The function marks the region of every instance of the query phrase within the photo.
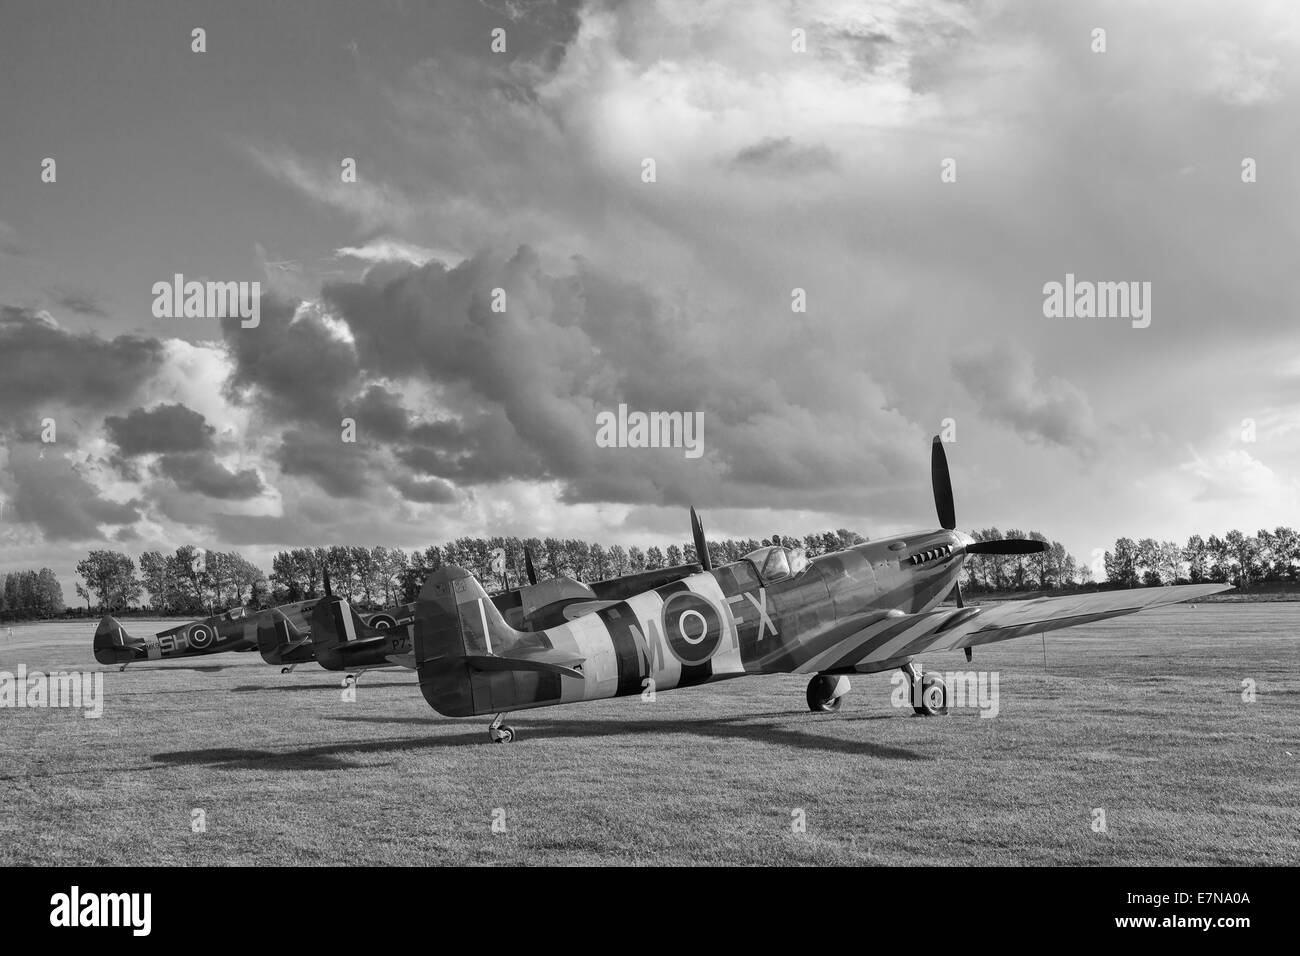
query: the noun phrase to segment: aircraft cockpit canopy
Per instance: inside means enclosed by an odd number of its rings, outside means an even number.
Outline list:
[[[228,621],[235,621],[244,618],[247,614],[247,608],[240,607],[227,611],[222,615],[222,619]]]
[[[808,565],[808,560],[802,548],[788,549],[778,545],[774,545],[760,548],[744,556],[744,559],[750,561],[757,570],[764,585],[769,585],[801,573]]]

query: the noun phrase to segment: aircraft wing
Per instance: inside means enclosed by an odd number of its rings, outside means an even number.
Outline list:
[[[927,652],[960,649],[1073,626],[1203,597],[1230,589],[1226,583],[1118,590],[945,609],[922,614],[906,615],[874,623],[838,643],[839,657],[829,661],[826,654],[800,668],[800,672],[819,670],[873,670],[874,665]]]
[[[1192,585],[1115,590],[1087,594],[1004,602],[991,606],[981,606],[978,615],[940,635],[933,648],[943,650],[975,646],[1133,613],[1146,609],[1179,603],[1231,589],[1229,584],[1200,584]]]

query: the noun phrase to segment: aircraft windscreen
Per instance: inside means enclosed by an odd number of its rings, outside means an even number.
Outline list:
[[[760,576],[765,584],[770,584],[784,579],[790,576],[791,572],[788,553],[785,548],[778,546],[768,546],[757,550],[745,556],[749,560],[759,569]]]

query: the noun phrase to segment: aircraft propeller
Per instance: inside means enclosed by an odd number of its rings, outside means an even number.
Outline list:
[[[537,577],[531,553],[531,549],[526,547],[524,550],[527,577],[530,585],[537,585]]]
[[[947,530],[956,530],[955,509],[951,482],[946,455],[941,438],[937,436],[933,439],[931,469],[933,490],[936,508],[941,527]],[[1040,553],[1049,549],[1048,542],[1016,538],[966,543],[963,550],[968,554],[999,555],[1014,555]]]
[[[690,512],[693,540],[698,562],[704,572],[709,572],[712,568],[711,558],[701,521],[694,507],[691,505]]]

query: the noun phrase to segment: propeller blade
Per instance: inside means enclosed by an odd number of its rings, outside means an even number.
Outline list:
[[[966,554],[981,554],[1004,555],[1031,554],[1045,552],[1050,548],[1047,542],[1028,539],[1001,539],[996,541],[975,542],[965,546]]]
[[[931,476],[936,509],[941,527],[947,530],[954,530],[956,526],[955,509],[951,481],[945,451],[940,437],[935,435],[932,445]]]
[[[963,608],[965,607],[961,590],[960,580],[955,583],[955,603],[958,608]]]
[[[525,548],[524,552],[526,565],[526,573],[530,585],[536,585],[537,578],[530,548]]]
[[[703,571],[710,571],[712,567],[704,531],[699,517],[693,505],[690,510],[693,539],[698,561]]]
[[[325,593],[326,597],[332,597],[332,591],[330,578],[328,568],[323,566],[323,580]]]

